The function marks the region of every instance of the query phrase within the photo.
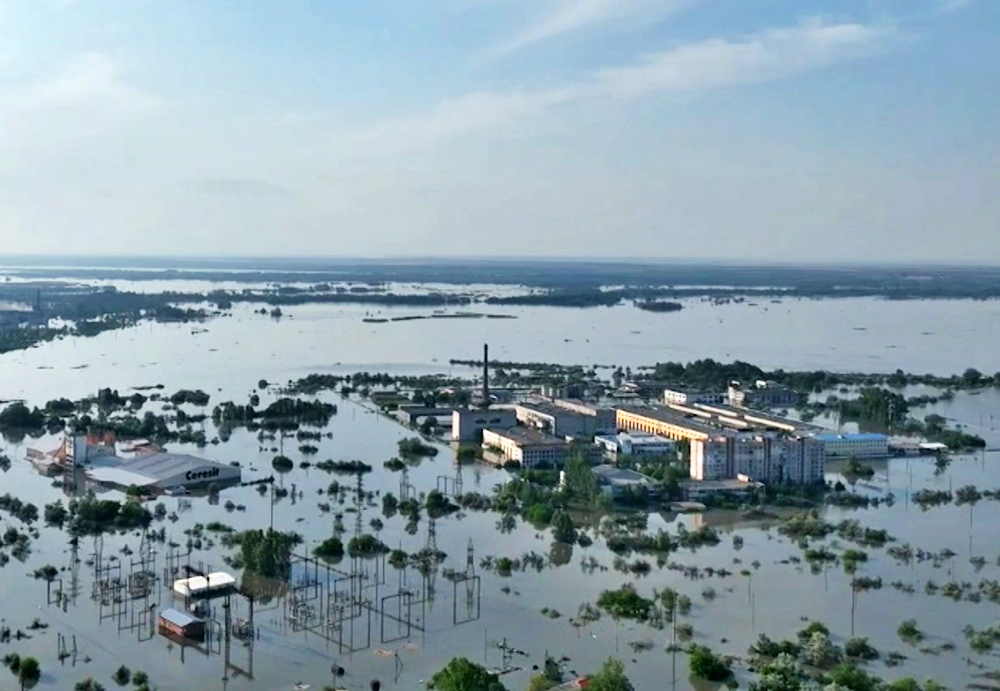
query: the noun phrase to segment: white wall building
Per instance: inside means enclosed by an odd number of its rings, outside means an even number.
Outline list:
[[[570,447],[569,443],[563,439],[546,434],[535,429],[519,427],[503,430],[487,429],[483,431],[483,450],[499,454],[498,461],[502,463],[512,461],[520,463],[523,468],[530,469],[538,466],[554,468],[564,465]]]
[[[621,455],[627,455],[636,457],[649,456],[663,456],[676,454],[676,442],[665,437],[637,432],[625,432],[615,435],[603,435],[595,436],[594,442],[603,449],[606,456],[614,459]]]
[[[517,419],[515,412],[509,409],[489,409],[461,409],[452,411],[452,441],[481,441],[483,431],[487,428],[498,429],[506,429],[516,426]]]
[[[683,389],[665,389],[663,393],[663,400],[664,404],[689,405],[700,403],[712,405],[721,405],[728,402],[728,392],[714,392],[698,391]]]
[[[822,444],[826,458],[831,459],[856,457],[854,458],[870,458],[887,457],[889,454],[888,441],[887,435],[875,433],[858,433],[852,434],[824,433],[815,435],[815,439]]]

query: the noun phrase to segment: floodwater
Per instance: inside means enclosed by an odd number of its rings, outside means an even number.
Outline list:
[[[825,622],[840,643],[852,632],[850,578],[832,565],[819,575],[788,561],[802,550],[769,526],[720,511],[701,516],[651,515],[649,529],[712,524],[723,534],[720,545],[669,555],[674,564],[730,570],[734,576],[696,579],[653,563],[651,574],[637,578],[612,569],[613,556],[599,538],[590,548],[552,549],[552,535],[522,522],[507,536],[494,529],[498,515],[468,512],[436,521],[436,545],[448,555],[442,566],[464,571],[470,540],[482,589],[481,610],[468,607],[465,589],[437,575],[434,601],[412,609],[423,630],[394,642],[399,626],[372,615],[370,647],[367,643],[367,615],[355,621],[353,654],[316,634],[293,630],[285,618],[285,600],[260,605],[255,619],[261,634],[253,649],[253,680],[226,669],[223,649],[184,649],[150,632],[133,608],[116,617],[90,598],[95,569],[79,564],[79,594],[64,610],[46,603],[46,586],[28,575],[45,563],[67,568],[63,585],[69,592],[72,558],[64,533],[43,527],[25,565],[13,560],[0,571],[0,620],[24,630],[36,616],[50,627],[0,649],[38,656],[44,673],[38,688],[63,689],[89,675],[111,688],[111,673],[121,664],[146,671],[163,691],[200,688],[285,690],[299,682],[319,688],[332,683],[331,664],[343,666],[348,674],[335,685],[360,690],[377,677],[385,689],[416,689],[454,655],[500,666],[500,640],[530,654],[513,662],[529,669],[503,677],[509,689],[522,689],[546,652],[571,658],[568,669],[590,671],[610,656],[623,658],[636,689],[690,688],[684,656],[664,653],[672,632],[605,618],[578,631],[568,623],[583,602],[595,602],[601,591],[633,581],[642,595],[671,587],[693,598],[694,641],[733,655],[743,655],[758,634],[792,637],[806,618]],[[246,399],[261,378],[280,383],[313,372],[468,372],[447,365],[448,358],[477,358],[486,340],[497,359],[633,366],[702,357],[745,360],[766,367],[954,373],[973,365],[986,373],[1000,370],[1000,357],[992,343],[999,303],[827,300],[716,306],[694,301],[683,312],[660,316],[625,307],[582,310],[549,308],[483,309],[518,316],[517,320],[428,320],[366,325],[364,307],[328,306],[289,307],[281,321],[252,314],[249,306],[203,325],[149,324],[88,339],[68,339],[0,357],[0,399],[23,398],[36,405],[58,396],[77,398],[107,386],[123,391],[141,385],[204,389],[217,401]],[[852,629],[884,652],[899,650],[909,658],[896,669],[873,662],[869,671],[884,677],[932,677],[952,688],[991,681],[974,676],[997,668],[996,657],[970,652],[961,630],[968,623],[979,629],[996,623],[996,604],[957,602],[923,592],[925,582],[1000,580],[1000,505],[985,499],[972,508],[949,505],[923,511],[908,499],[919,488],[1000,487],[999,453],[988,451],[955,459],[942,473],[927,459],[894,459],[877,465],[877,476],[856,491],[896,497],[895,505],[861,510],[825,509],[827,521],[855,518],[926,551],[950,548],[957,555],[940,563],[897,564],[882,550],[871,549],[860,574],[883,577],[884,588],[859,594]],[[399,476],[382,468],[408,430],[356,403],[329,396],[340,407],[314,459],[361,459],[376,469],[364,478],[365,491],[399,493]],[[321,514],[319,492],[334,479],[349,485],[354,478],[297,468],[279,479],[281,486],[303,493],[273,503],[274,528],[302,533],[308,550],[333,532],[334,515],[352,504]],[[185,529],[218,520],[238,528],[266,528],[271,522],[271,498],[246,488],[224,490],[219,506],[202,499],[162,499],[179,520],[162,524],[173,541],[183,545]],[[956,420],[1000,448],[1000,395],[992,390],[976,396],[965,394],[926,409]],[[273,451],[246,432],[235,432],[229,442],[200,449],[173,444],[170,449],[242,464],[245,480],[270,476]],[[24,461],[25,444],[3,444],[15,467],[0,476],[0,487],[40,506],[64,495]],[[380,539],[413,553],[428,544],[431,523],[423,515],[414,535],[405,532],[405,518],[384,518],[378,496],[373,507],[362,507],[361,524],[367,533],[372,517],[385,520]],[[443,446],[440,454],[410,471],[410,483],[422,494],[457,476],[452,451]],[[483,556],[519,557],[531,551],[546,556],[546,567],[502,577],[479,568]],[[461,472],[465,491],[491,492],[504,472],[472,465]],[[127,573],[130,557],[119,552],[126,545],[138,553],[138,535],[105,537],[102,556],[118,555]],[[899,641],[895,627],[912,616],[928,637],[918,648]],[[194,552],[190,559],[220,568],[226,550],[218,546]],[[57,634],[76,639],[78,659],[57,660]],[[230,664],[249,672],[249,650],[233,642]],[[398,573],[390,567],[378,598],[398,592]],[[429,309],[379,309],[382,316],[429,314]],[[90,539],[80,543],[79,560],[90,561],[98,546]],[[355,513],[344,512],[345,541],[355,530]],[[160,609],[174,604],[165,589],[151,599]],[[896,579],[915,586],[912,596],[888,587]],[[592,557],[607,570],[585,571],[580,560]],[[297,463],[304,458],[288,440],[283,451]],[[652,650],[634,653],[628,643],[652,641]],[[167,546],[158,545],[157,570],[166,566]],[[246,505],[246,512],[226,512],[225,501]],[[422,590],[418,575],[409,571],[409,585]],[[555,620],[539,613],[545,607],[562,613]],[[952,642],[956,649],[919,651]],[[978,573],[970,557],[986,557]],[[716,590],[714,600],[701,595],[708,586]],[[731,541],[736,534],[745,540],[740,550]],[[246,613],[234,604],[233,618]]]

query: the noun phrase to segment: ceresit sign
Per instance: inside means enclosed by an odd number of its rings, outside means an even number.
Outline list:
[[[193,481],[204,480],[214,478],[220,475],[220,468],[214,468],[209,470],[189,471],[186,473],[185,478],[188,481]]]

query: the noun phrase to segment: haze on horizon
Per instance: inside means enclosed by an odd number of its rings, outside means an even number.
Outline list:
[[[626,257],[793,261],[1000,263],[1000,93],[995,72],[1000,56],[1000,1],[980,0],[511,0],[344,0],[335,3],[213,0],[0,0],[0,252],[16,254],[222,256]]]

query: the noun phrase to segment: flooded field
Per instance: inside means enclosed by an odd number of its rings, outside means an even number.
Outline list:
[[[987,439],[987,450],[938,468],[930,458],[894,459],[876,465],[876,476],[854,487],[860,493],[895,500],[870,509],[825,508],[820,515],[831,524],[854,518],[867,528],[884,528],[900,544],[938,554],[936,559],[901,561],[883,548],[870,548],[856,575],[882,579],[882,588],[859,592],[852,608],[852,576],[832,562],[813,572],[796,541],[777,532],[777,519],[753,519],[725,510],[693,515],[651,514],[646,530],[714,527],[720,543],[658,557],[633,554],[624,559],[651,563],[646,575],[622,572],[594,526],[591,547],[568,546],[520,519],[508,533],[497,531],[498,513],[464,511],[432,521],[424,514],[409,532],[405,517],[383,515],[381,495],[401,493],[401,475],[382,466],[412,432],[354,400],[322,395],[338,407],[314,455],[303,456],[292,439],[280,449],[296,467],[277,476],[280,499],[251,487],[225,489],[216,504],[204,498],[162,497],[168,516],[152,524],[168,538],[145,551],[138,533],[82,539],[74,550],[61,530],[40,526],[28,557],[0,568],[0,620],[31,637],[0,646],[0,651],[37,656],[44,672],[38,688],[65,689],[88,675],[110,688],[112,672],[122,664],[145,671],[162,691],[196,688],[284,690],[300,684],[361,689],[377,678],[385,689],[415,689],[458,654],[491,667],[503,664],[502,641],[519,650],[512,663],[525,669],[502,678],[509,689],[523,689],[546,654],[568,657],[567,670],[592,671],[610,656],[622,658],[636,689],[690,688],[686,654],[665,652],[675,632],[608,617],[576,628],[570,623],[583,603],[595,603],[601,592],[632,581],[645,597],[669,587],[692,598],[692,611],[677,620],[693,627],[693,641],[742,658],[759,634],[790,638],[810,620],[826,623],[835,642],[862,635],[884,655],[895,650],[906,656],[897,667],[874,661],[867,668],[879,677],[933,678],[951,688],[999,686],[989,674],[1000,668],[994,655],[971,650],[962,627],[981,629],[997,624],[997,603],[949,598],[931,587],[1000,580],[1000,501],[919,508],[910,498],[922,488],[953,490],[972,483],[982,490],[1000,488],[1000,395],[993,389],[927,407]],[[873,300],[825,300],[751,306],[694,303],[675,315],[651,315],[629,307],[589,309],[527,308],[495,310],[517,320],[442,320],[365,325],[361,307],[302,306],[277,321],[238,307],[232,316],[197,325],[151,324],[86,339],[64,340],[0,356],[0,397],[40,405],[51,398],[92,395],[103,386],[121,390],[163,383],[167,391],[202,388],[216,402],[247,399],[262,378],[279,384],[315,372],[468,373],[448,366],[448,358],[475,357],[485,340],[498,359],[633,366],[706,357],[745,360],[766,367],[952,373],[973,365],[985,372],[1000,371],[1000,355],[991,344],[1000,307],[991,302],[889,302]],[[335,533],[339,513],[345,539],[382,521],[378,537],[390,547],[415,552],[432,545],[447,555],[441,567],[481,578],[479,588],[436,574],[432,584],[414,569],[401,571],[376,560],[335,564],[341,574],[362,571],[373,608],[320,630],[305,630],[287,592],[256,604],[254,619],[259,635],[252,646],[216,639],[199,648],[182,646],[152,632],[149,612],[174,605],[163,570],[178,563],[227,570],[222,542],[207,532],[188,555],[186,532],[215,521],[240,529],[273,527],[303,535],[302,555]],[[508,474],[482,465],[457,465],[453,449],[441,444],[439,454],[408,469],[408,481],[417,496],[439,488],[489,494]],[[275,443],[238,429],[227,442],[200,448],[172,443],[170,450],[242,465],[244,482],[271,476]],[[40,506],[68,496],[25,461],[26,446],[54,447],[56,438],[0,443],[14,464],[0,476],[0,490]],[[109,566],[126,574],[144,554],[161,580],[141,597],[116,606],[92,597]],[[354,488],[356,476],[328,474],[300,461],[359,459],[375,469],[361,478],[370,500],[357,505],[349,492],[343,506],[325,493],[333,480]],[[527,567],[504,576],[487,567],[490,558],[515,557]],[[900,640],[896,627],[914,617],[925,638],[915,645]],[[30,574],[49,563],[61,571],[50,587]],[[248,617],[248,605],[234,597],[231,619]],[[403,590],[411,593],[406,609],[390,598]],[[397,316],[427,312],[400,308],[380,312]],[[0,689],[15,681],[0,669]],[[330,666],[342,666],[347,674],[335,680]],[[20,524],[0,511],[0,525]],[[737,676],[744,686],[749,674],[737,664]],[[58,658],[75,640],[76,654]],[[837,543],[836,534],[810,545]],[[28,631],[36,618],[48,628]],[[833,465],[827,479],[842,479]],[[262,405],[276,395],[262,392]]]

